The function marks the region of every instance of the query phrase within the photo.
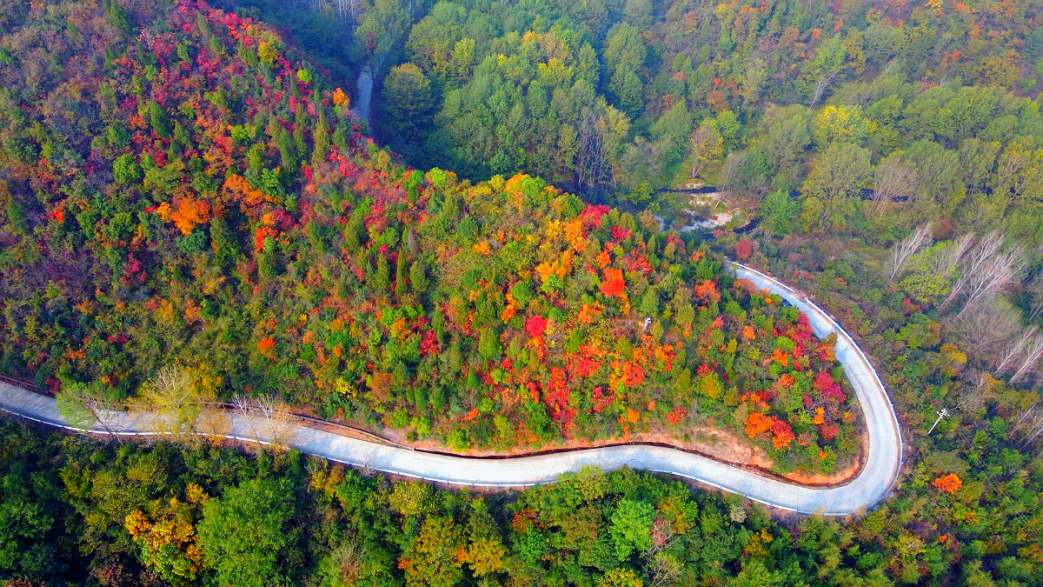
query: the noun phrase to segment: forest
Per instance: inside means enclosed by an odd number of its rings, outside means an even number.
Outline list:
[[[338,586],[569,585],[599,587],[722,585],[741,587],[824,585],[876,587],[900,584],[1039,585],[1040,533],[1040,461],[1018,461],[989,437],[977,447],[982,459],[973,468],[950,452],[916,466],[907,487],[893,501],[851,522],[813,516],[778,521],[765,508],[736,496],[696,491],[678,481],[625,469],[607,474],[593,467],[519,494],[436,489],[419,482],[367,475],[292,452],[244,454],[242,449],[200,444],[119,444],[57,433],[6,420],[0,422],[0,577],[13,586],[71,585],[313,585]]]
[[[70,4],[53,9],[65,24],[61,34],[33,14],[9,41],[11,63],[59,63],[70,54],[75,68],[8,67],[6,89],[4,269],[2,371],[33,378],[39,388],[111,401],[155,399],[169,393],[159,372],[183,371],[199,401],[262,393],[306,412],[374,428],[407,429],[409,440],[437,439],[453,450],[539,446],[564,439],[626,439],[639,432],[665,432],[683,438],[694,425],[728,427],[768,452],[780,472],[797,469],[829,473],[860,451],[859,413],[832,353],[833,340],[817,341],[799,311],[722,270],[722,255],[701,244],[660,232],[651,213],[632,214],[582,200],[523,173],[473,184],[450,171],[408,169],[360,133],[343,89],[328,86],[271,28],[220,10],[180,3],[161,19],[128,13],[113,3],[104,12]],[[119,29],[132,19],[151,22],[134,38]]]
[[[0,371],[71,401],[163,408],[171,379],[183,382],[196,407],[247,396],[265,399],[295,411],[464,451],[537,449],[565,442],[625,441],[653,434],[688,441],[694,429],[717,428],[769,455],[774,472],[834,473],[858,458],[862,415],[827,340],[817,340],[800,312],[727,272],[727,258],[754,265],[805,291],[855,336],[885,380],[907,440],[903,478],[887,503],[855,519],[784,518],[748,501],[646,473],[585,471],[551,486],[487,495],[372,475],[287,452],[200,444],[109,442],[66,436],[7,420],[0,422],[0,579],[15,585],[765,585],[1041,585],[1043,380],[1043,119],[1038,111],[1043,39],[1039,5],[1015,0],[839,1],[424,2],[391,0],[176,2],[9,1],[0,14]],[[694,181],[720,186],[756,219],[752,231],[672,232],[664,191]],[[376,108],[368,122],[354,115],[354,83],[363,65],[377,76]]]
[[[725,3],[690,0],[478,1],[376,1],[370,9],[361,0],[298,0],[290,3],[238,0],[227,5],[275,19],[328,63],[375,69],[383,86],[373,126],[377,136],[419,167],[437,165],[473,179],[524,172],[594,200],[639,205],[654,204],[654,192],[688,176],[701,176],[732,191],[758,195],[800,189],[803,229],[819,232],[865,229],[851,199],[853,188],[873,188],[884,201],[914,195],[917,211],[987,229],[1010,226],[1037,246],[1042,242],[1031,218],[1038,212],[1039,144],[1043,127],[1035,99],[1043,76],[1043,35],[1037,2],[865,0],[818,2],[739,0]],[[877,209],[868,215],[873,224],[888,226],[914,215]],[[1009,190],[1020,195],[997,203],[990,195]],[[354,42],[339,41],[342,28],[353,31]],[[962,203],[979,216],[959,217]],[[337,71],[350,84],[350,72]]]

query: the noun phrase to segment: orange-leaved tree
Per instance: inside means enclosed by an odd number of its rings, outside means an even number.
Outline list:
[[[953,494],[962,487],[963,483],[959,476],[954,473],[942,476],[936,479],[932,482],[932,486],[950,494]]]

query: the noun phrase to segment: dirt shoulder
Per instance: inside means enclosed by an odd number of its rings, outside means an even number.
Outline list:
[[[649,444],[669,447],[705,456],[715,460],[757,472],[765,476],[784,479],[797,484],[812,487],[832,487],[842,485],[855,478],[862,469],[868,449],[868,437],[862,432],[859,452],[851,461],[830,475],[802,472],[780,474],[773,472],[775,463],[765,451],[728,431],[707,427],[699,427],[691,430],[690,435],[694,440],[683,442],[666,433],[640,433],[625,437],[592,442],[575,439],[545,445],[537,450],[522,446],[503,451],[473,448],[466,451],[453,451],[436,441],[410,442],[406,440],[404,431],[391,429],[382,430],[380,435],[395,444],[422,451],[456,455],[463,457],[496,458],[518,457],[573,450],[596,448],[624,444]]]

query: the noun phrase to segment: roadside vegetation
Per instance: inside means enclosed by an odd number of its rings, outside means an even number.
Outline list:
[[[214,408],[228,401],[279,431],[281,406],[464,450],[549,446],[566,439],[626,439],[644,431],[683,437],[697,426],[729,429],[769,453],[780,471],[835,472],[856,452],[860,412],[826,341],[811,337],[805,317],[724,270],[726,256],[760,268],[807,293],[851,333],[877,367],[894,402],[906,441],[904,471],[890,500],[854,520],[774,517],[745,499],[702,492],[654,475],[587,471],[553,486],[487,496],[388,479],[287,453],[199,443],[107,443],[0,421],[0,579],[15,585],[571,585],[595,587],[693,585],[872,585],[1035,586],[1043,563],[1043,376],[1043,121],[1039,109],[1043,32],[1037,4],[1014,1],[714,2],[553,2],[243,1],[216,9],[198,2],[11,1],[0,9],[0,370],[58,394],[67,417],[87,422],[112,403],[158,412],[157,425],[183,439],[222,426]],[[661,233],[655,216],[686,205],[669,193],[694,177],[719,187],[758,224],[741,235],[722,228],[711,235]],[[366,64],[379,85],[372,125],[353,116],[351,83]]]
[[[948,581],[963,585],[1037,585],[1032,557],[1038,555],[1040,495],[1029,488],[1043,476],[1037,460],[1012,463],[1009,451],[990,439],[979,445],[981,461],[948,474],[959,460],[943,451],[916,467],[896,499],[853,522],[807,517],[776,520],[765,509],[739,497],[694,490],[677,481],[629,470],[605,473],[589,468],[549,486],[487,495],[362,474],[293,452],[244,454],[243,449],[207,445],[112,443],[45,430],[5,419],[0,424],[0,579],[12,585],[227,585],[419,586],[559,584],[623,587],[707,584],[752,587],[791,585],[883,586]]]

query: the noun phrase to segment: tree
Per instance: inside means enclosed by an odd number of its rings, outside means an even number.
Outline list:
[[[135,156],[131,154],[122,154],[113,161],[113,175],[116,182],[122,184],[131,184],[137,181],[140,176],[140,170]]]
[[[893,282],[902,272],[906,264],[912,256],[917,254],[923,249],[930,246],[932,242],[931,235],[932,223],[928,223],[919,227],[905,238],[894,245],[885,265],[885,269],[888,274],[888,280]]]
[[[1004,247],[1004,237],[1000,233],[991,232],[980,239],[976,247],[971,248],[960,264],[960,273],[949,294],[941,304],[943,309],[961,296],[965,296],[965,304],[957,315],[958,319],[971,308],[984,300],[994,297],[1017,279],[1027,263],[1021,247],[1017,245]]]
[[[142,414],[142,418],[154,432],[172,436],[176,439],[187,440],[198,434],[222,434],[226,429],[227,423],[222,411],[217,404],[215,389],[203,380],[199,371],[174,364],[161,368],[157,374],[140,388],[138,398],[130,407]]]
[[[226,491],[220,499],[212,498],[204,505],[202,518],[198,525],[199,545],[202,550],[207,566],[214,570],[217,581],[220,585],[231,587],[258,587],[266,585],[290,585],[289,566],[286,558],[295,534],[289,526],[295,512],[291,489],[285,483],[272,480],[250,480]]]
[[[155,101],[148,102],[148,111],[150,126],[157,136],[163,139],[169,139],[171,136],[171,130],[169,117],[166,111]]]
[[[833,143],[845,143],[860,144],[868,132],[870,124],[862,116],[861,109],[857,106],[841,106],[827,105],[817,112],[812,121],[812,135],[817,146],[823,147]]]
[[[967,138],[960,146],[958,155],[960,179],[970,189],[982,190],[990,181],[995,165],[997,156],[1001,147],[1001,143],[997,141],[986,142],[975,138]]]
[[[878,165],[874,173],[872,205],[870,209],[872,215],[879,215],[888,203],[911,198],[918,178],[916,170],[912,167],[904,163],[900,157],[892,155],[885,158]]]
[[[479,339],[478,350],[482,357],[487,360],[493,360],[499,357],[502,353],[502,347],[499,341],[499,338],[495,331],[488,329],[482,331]]]
[[[981,302],[970,308],[953,321],[955,331],[966,348],[974,349],[978,356],[988,359],[1001,353],[1003,349],[1017,333],[1020,327],[1017,311],[1001,298],[993,298]]]
[[[660,117],[653,127],[652,131],[658,142],[663,143],[663,167],[669,169],[683,161],[685,154],[685,146],[692,132],[692,117],[683,100],[673,105],[667,112]]]
[[[1031,321],[1043,314],[1043,272],[1041,272],[1031,279],[1025,289],[1030,298],[1029,314],[1028,319]]]
[[[286,405],[269,396],[261,396],[253,397],[237,394],[233,399],[233,411],[246,420],[254,438],[259,443],[266,443],[276,449],[284,449],[291,446],[298,430],[298,424],[294,417],[290,414]]]
[[[623,11],[625,21],[641,30],[647,30],[651,28],[653,23],[653,5],[651,0],[626,0]]]
[[[216,261],[223,266],[230,266],[240,257],[241,249],[234,232],[222,216],[216,216],[210,221],[209,230],[211,244]]]
[[[804,184],[803,191],[806,199],[804,210],[806,227],[824,226],[836,230],[842,227],[847,219],[855,210],[855,204],[861,199],[861,189],[867,185],[872,175],[869,150],[847,143],[833,143],[815,159],[815,163]]]
[[[917,141],[904,150],[903,157],[907,165],[916,170],[916,183],[909,204],[917,214],[927,217],[951,212],[965,195],[965,187],[959,184],[958,157],[955,152],[947,150],[940,145],[930,141]]]
[[[153,570],[166,582],[176,586],[195,584],[199,577],[204,556],[197,545],[198,539],[194,525],[197,519],[197,512],[209,498],[199,485],[190,482],[185,489],[186,499],[156,500],[149,505],[147,514],[137,509],[124,518],[124,527],[141,549],[141,556],[148,567]]]
[[[633,118],[642,111],[643,82],[637,72],[643,66],[647,56],[647,50],[637,28],[624,22],[613,27],[609,34],[603,56],[607,72],[608,85],[607,92],[616,106]]]
[[[367,63],[371,68],[375,77],[379,77],[385,64],[396,47],[401,36],[406,33],[410,20],[410,15],[402,7],[399,0],[374,0],[373,4],[359,20],[354,32],[355,50],[360,57],[360,61]]]
[[[458,554],[464,544],[461,532],[452,519],[444,517],[429,517],[424,522],[418,535],[410,544],[399,560],[398,566],[405,571],[406,585],[410,587],[451,587],[459,582],[463,574],[461,567],[463,562]]]
[[[428,293],[429,281],[426,274],[424,263],[420,260],[416,260],[411,264],[409,271],[409,281],[414,293],[419,296]]]
[[[467,562],[475,576],[479,577],[498,572],[504,569],[507,552],[499,538],[492,537],[490,538],[472,538],[467,551]]]
[[[1037,334],[1026,344],[1024,349],[1021,354],[1021,359],[1018,367],[1014,372],[1010,380],[1013,383],[1027,376],[1035,370],[1043,355],[1043,334]]]
[[[56,394],[56,406],[59,412],[69,425],[75,428],[87,430],[99,425],[113,438],[121,442],[120,437],[116,435],[113,426],[120,416],[113,406],[101,398],[101,393],[97,386],[78,383],[70,383],[62,386],[61,390]]]
[[[643,584],[639,576],[631,570],[623,568],[610,569],[597,583],[597,587],[641,587]]]
[[[996,173],[995,192],[1004,195],[1004,211],[1015,209],[1025,201],[1031,198],[1025,197],[1031,194],[1036,202],[1043,191],[1043,148],[1033,149],[1019,141],[1011,141],[999,157],[997,163]]]
[[[655,515],[655,511],[651,504],[646,502],[623,499],[617,505],[611,517],[611,525],[609,530],[615,546],[616,554],[619,560],[624,560],[635,550],[643,553],[651,547],[651,531]]]
[[[424,145],[422,140],[431,124],[435,102],[430,81],[419,67],[410,62],[391,68],[384,81],[380,106],[381,114],[379,121],[383,134],[395,147],[400,152],[409,157],[419,156]]]
[[[376,270],[366,283],[374,291],[383,293],[390,287],[391,283],[390,269],[387,257],[383,254],[378,253]]]
[[[813,59],[807,62],[802,73],[810,86],[809,106],[813,107],[822,99],[829,87],[841,73],[847,53],[846,48],[840,35],[836,35],[820,45]]]
[[[787,191],[779,189],[772,192],[762,200],[759,209],[763,220],[761,226],[771,234],[779,236],[788,234],[796,230],[799,226],[800,202],[791,196]]]
[[[749,259],[753,252],[753,241],[749,239],[741,239],[735,246],[735,254],[737,259],[741,261],[745,261]]]
[[[708,164],[718,160],[723,156],[723,139],[714,120],[709,118],[703,120],[689,138],[689,142],[693,161],[691,173],[691,177],[697,177],[703,168]]]
[[[745,152],[732,153],[726,158],[724,167],[721,173],[722,179],[722,187],[731,192],[736,193],[763,194],[769,187],[771,171],[767,161],[763,155],[755,149],[751,149]]]
[[[24,209],[13,193],[9,193],[6,181],[0,181],[0,196],[6,196],[4,210],[7,222],[6,225],[12,232],[22,235],[27,235],[29,230],[29,224],[25,215]]]
[[[773,186],[788,191],[799,186],[801,177],[805,174],[804,167],[805,153],[812,140],[809,125],[813,111],[801,105],[792,105],[781,108],[769,106],[765,114],[765,121],[768,126],[764,138],[756,143],[757,148],[764,154],[775,177]]]
[[[760,559],[751,559],[744,564],[741,572],[736,576],[734,581],[729,584],[735,587],[769,587],[778,584],[781,580],[778,573],[774,573],[768,570]]]
[[[418,516],[430,509],[430,501],[432,493],[431,487],[423,482],[414,481],[395,483],[389,498],[389,504],[392,510],[403,516],[408,517]]]
[[[959,476],[955,474],[949,474],[937,478],[932,482],[932,486],[950,494],[953,494],[962,487],[963,483]]]

